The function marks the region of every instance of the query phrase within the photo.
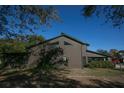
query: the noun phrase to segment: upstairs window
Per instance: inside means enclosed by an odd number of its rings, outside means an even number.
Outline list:
[[[73,45],[69,43],[65,41],[64,41],[64,45]]]

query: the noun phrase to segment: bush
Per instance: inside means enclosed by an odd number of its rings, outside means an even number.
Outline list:
[[[0,53],[0,69],[5,68],[3,67],[10,66],[12,68],[14,68],[21,67],[25,65],[28,59],[28,53]]]
[[[88,67],[93,68],[114,68],[114,64],[112,62],[106,61],[93,61],[89,63],[88,66]]]
[[[47,73],[53,70],[57,69],[63,65],[67,64],[65,63],[67,62],[64,62],[62,58],[63,54],[63,49],[61,48],[54,48],[52,49],[46,49],[48,50],[44,49],[41,49],[39,55],[40,56],[37,62],[38,62],[38,63],[35,69],[34,68],[34,73],[36,73],[47,72]]]

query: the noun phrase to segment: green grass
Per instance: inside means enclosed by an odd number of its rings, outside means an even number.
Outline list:
[[[85,69],[87,74],[93,76],[119,76],[124,75],[124,71],[117,70],[111,69],[98,68],[88,69],[90,68],[86,69]]]

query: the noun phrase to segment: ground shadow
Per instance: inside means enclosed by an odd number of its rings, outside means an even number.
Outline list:
[[[91,79],[89,80],[93,83],[94,83],[95,86],[93,87],[106,88],[124,88],[124,83],[112,81],[105,80]]]
[[[39,76],[40,75],[30,76],[24,74],[20,75],[19,74],[17,75],[11,76],[7,78],[0,81],[0,87],[3,88],[12,88],[16,87],[29,88],[36,88],[40,87],[49,88],[49,87],[53,88],[60,87],[64,88],[68,87],[72,88],[71,87],[73,88],[74,87],[82,87],[80,83],[80,82],[70,79],[68,79],[63,77],[63,79],[61,76],[61,78],[51,74],[52,75],[47,75],[43,74]]]
[[[93,85],[89,84],[91,85],[80,83],[82,82],[78,81],[64,77],[60,77],[56,75],[51,73],[38,74],[30,75],[32,76],[22,73],[24,74],[17,73],[13,75],[11,75],[2,80],[0,80],[0,87],[3,88],[14,88],[18,87],[23,88],[97,88],[95,87],[100,88],[113,88],[117,87],[120,88],[124,87],[124,83],[116,82],[102,80],[94,79],[89,79],[89,80],[92,84]]]

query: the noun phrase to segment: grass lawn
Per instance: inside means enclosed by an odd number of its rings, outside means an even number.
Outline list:
[[[110,77],[115,76],[120,76],[124,75],[124,71],[117,70],[111,69],[107,69],[99,68],[89,69],[85,68],[84,70],[85,70],[87,75],[98,76]]]
[[[30,75],[32,74],[32,70],[30,69],[21,69],[23,70],[18,69],[0,70],[0,87],[5,87],[3,88],[10,87],[22,87],[27,88],[34,87],[63,87],[61,88],[68,87],[75,87],[73,88],[80,87],[124,87],[124,80],[123,82],[124,75],[124,71],[123,71],[108,69],[94,68],[96,69],[83,68],[85,69],[69,69],[59,70],[55,70],[51,72],[46,74],[44,73],[34,75]]]
[[[97,68],[91,68],[93,69],[89,68],[86,68],[82,69],[69,69],[65,71],[62,71],[65,76],[79,77],[82,77],[80,76],[84,77],[89,76],[102,77],[111,77],[124,76],[124,71],[117,70],[111,69]]]

